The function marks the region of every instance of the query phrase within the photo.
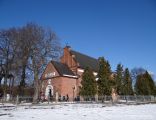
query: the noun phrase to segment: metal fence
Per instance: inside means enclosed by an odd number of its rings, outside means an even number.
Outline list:
[[[1,97],[0,100],[1,103],[7,102],[10,103],[17,103],[15,104],[24,103],[32,103],[33,101],[33,97],[29,96],[18,96],[14,97],[8,97],[10,98],[5,97]]]
[[[136,96],[119,96],[119,98],[118,102],[121,103],[119,102],[124,103],[146,103],[150,102],[148,103],[152,102],[156,102],[156,96],[143,96],[140,95]]]
[[[109,103],[113,104],[111,103],[127,104],[131,104],[146,103],[151,103],[155,102],[156,104],[156,96],[140,96],[142,95],[134,96],[127,96],[121,95],[123,96],[117,96],[115,100],[114,99],[112,96],[90,96],[92,97],[88,96],[78,97],[74,99],[71,101],[64,99],[60,100],[57,100],[54,98],[46,100],[41,100],[39,97],[38,102],[49,102],[47,103],[51,102],[55,103],[55,102],[59,103],[64,102],[81,103]],[[10,97],[9,99],[7,98],[2,98],[1,96],[0,101],[1,103],[6,102],[19,104],[22,103],[32,103],[33,101],[33,97],[31,96],[17,96],[15,97]]]

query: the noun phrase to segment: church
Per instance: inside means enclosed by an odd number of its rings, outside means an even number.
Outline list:
[[[74,99],[79,97],[80,86],[81,86],[82,75],[86,67],[90,67],[92,69],[93,73],[96,77],[98,69],[98,60],[94,58],[78,52],[73,50],[72,50],[70,46],[66,46],[63,51],[63,54],[60,59],[60,62],[54,61],[50,61],[47,65],[42,75],[41,76],[41,90],[45,97],[45,99],[48,99],[49,94],[54,97],[58,96],[62,98],[65,98],[67,95],[69,99],[69,101],[75,100]]]

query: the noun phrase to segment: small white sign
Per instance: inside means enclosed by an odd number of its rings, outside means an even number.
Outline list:
[[[55,76],[55,72],[50,72],[52,73],[47,73],[45,74],[45,78],[55,77],[53,76]]]

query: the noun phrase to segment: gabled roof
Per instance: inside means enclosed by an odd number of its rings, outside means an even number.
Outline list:
[[[60,75],[63,75],[61,76],[66,75],[75,76],[75,74],[70,70],[68,66],[60,62],[55,61],[51,61],[51,62],[54,66]]]
[[[73,50],[70,50],[71,54],[74,55],[75,55],[75,59],[79,64],[80,66],[78,67],[85,69],[86,67],[90,67],[92,70],[97,72],[98,70],[98,60],[92,57],[86,55]]]

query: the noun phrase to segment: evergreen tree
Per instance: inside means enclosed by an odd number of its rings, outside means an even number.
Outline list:
[[[123,89],[123,66],[120,64],[117,65],[117,66],[115,78],[116,84],[116,90],[119,95],[124,94]]]
[[[135,88],[136,94],[141,95],[155,95],[156,93],[155,85],[153,79],[152,78],[147,71],[145,73],[137,76],[136,85],[135,83]]]
[[[124,95],[132,95],[133,93],[132,85],[132,81],[129,70],[128,69],[127,67],[124,72],[123,81],[123,89]]]
[[[155,95],[155,85],[154,81],[149,73],[146,71],[145,75],[144,75],[147,80],[147,84],[149,85],[149,95]]]
[[[135,89],[136,94],[141,95],[148,95],[149,91],[147,90],[149,90],[149,86],[147,84],[147,79],[145,79],[143,74],[139,75],[138,75],[136,80]]]
[[[95,78],[93,74],[93,71],[87,67],[84,71],[83,76],[82,74],[82,79],[81,83],[82,87],[80,89],[80,95],[87,97],[93,97],[97,92],[97,88]]]
[[[111,93],[111,88],[110,84],[111,80],[110,82],[111,72],[111,70],[109,62],[104,59],[104,57],[100,57],[102,58],[99,58],[99,64],[98,79],[98,91],[99,95],[103,95],[101,96],[106,95],[110,95]]]

